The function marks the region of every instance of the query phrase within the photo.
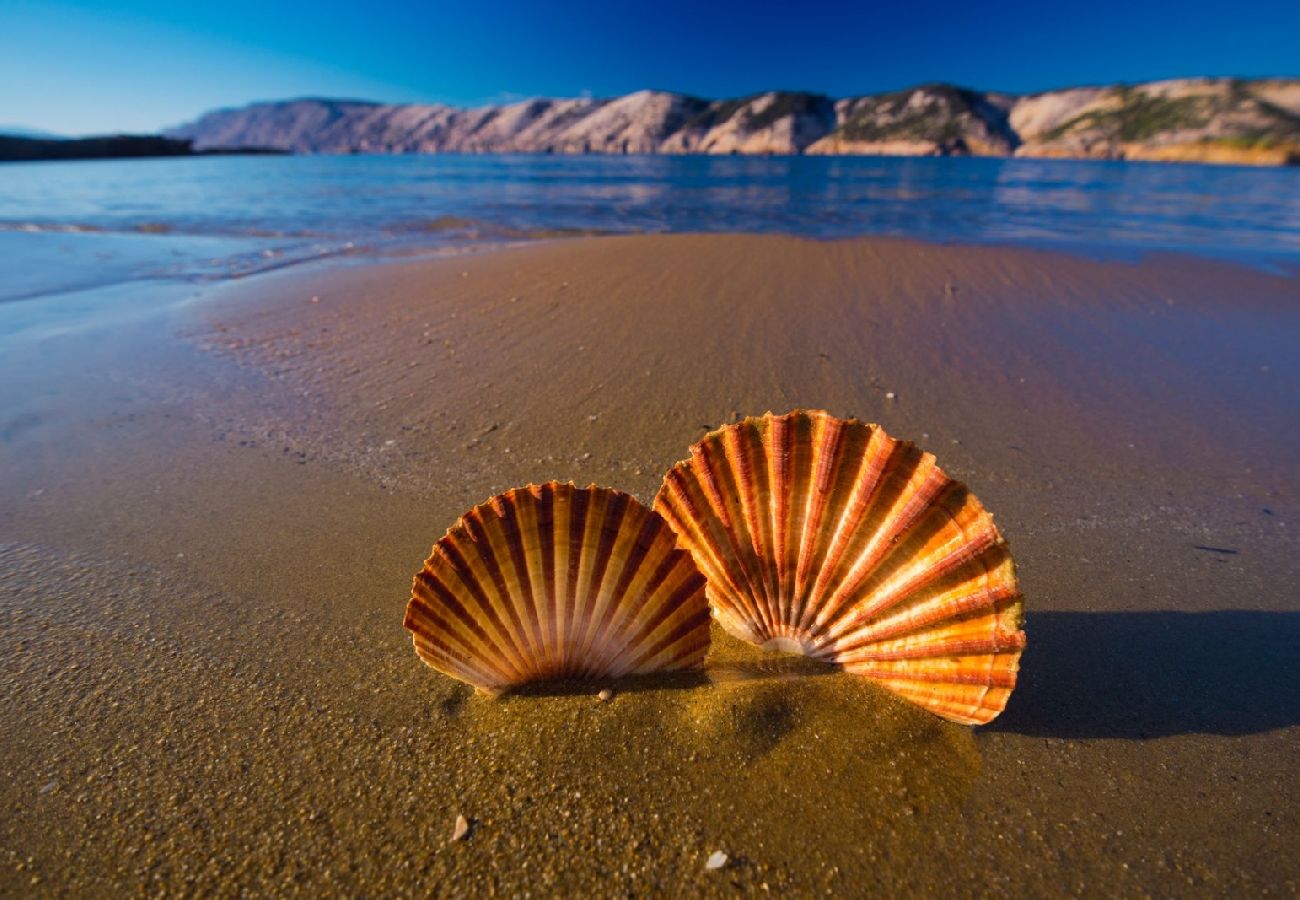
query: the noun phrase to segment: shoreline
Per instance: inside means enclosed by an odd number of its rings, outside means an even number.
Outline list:
[[[1103,884],[1124,892],[1296,890],[1300,872],[1289,849],[1300,837],[1293,759],[1300,730],[1295,536],[1300,488],[1294,466],[1300,285],[1295,279],[1204,260],[1093,261],[1061,253],[867,239],[824,241],[744,235],[657,235],[549,241],[446,259],[290,269],[215,286],[154,316],[16,344],[1,362],[0,672],[12,699],[0,713],[0,764],[9,819],[0,829],[0,891],[45,893],[159,888],[415,892],[453,883],[468,892],[860,890],[1073,893]],[[693,439],[729,417],[811,405],[870,420],[929,449],[991,509],[1011,544],[1025,593],[1029,644],[1007,712],[987,729],[953,727],[846,675],[620,691],[609,705],[581,693],[485,701],[419,663],[400,624],[411,578],[432,544],[462,511],[502,488],[552,477],[614,486],[646,500]],[[762,663],[750,650],[719,635],[708,665]],[[472,821],[467,841],[448,843],[457,814]],[[715,849],[732,859],[721,872],[703,868]]]

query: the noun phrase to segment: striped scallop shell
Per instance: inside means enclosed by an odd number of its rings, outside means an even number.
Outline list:
[[[709,617],[703,579],[688,553],[676,547],[676,536],[660,516],[626,494],[609,489],[551,482],[508,491],[469,511],[439,540],[415,580],[404,620],[418,655],[433,668],[492,693],[533,681],[570,678],[604,678],[700,666],[709,644]]]
[[[1013,688],[1025,637],[1021,630],[1022,602],[1009,552],[991,517],[966,487],[943,474],[931,454],[889,437],[879,426],[836,418],[823,411],[796,411],[784,416],[766,415],[713,431],[691,448],[691,458],[669,470],[655,503],[708,579],[708,595],[717,620],[729,632],[750,642],[835,662],[953,721],[986,724],[1002,711]]]

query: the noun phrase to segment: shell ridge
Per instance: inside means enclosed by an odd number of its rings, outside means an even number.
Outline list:
[[[782,534],[777,542],[779,566],[780,612],[782,637],[794,634],[801,600],[797,594],[798,565],[808,528],[807,521],[810,498],[816,494],[816,452],[820,422],[806,413],[793,413],[782,418],[784,434],[781,441],[787,460],[784,466],[785,488],[780,492],[786,497],[781,520]]]
[[[568,591],[568,574],[570,566],[570,518],[574,485],[548,484],[550,496],[550,514],[551,556],[548,588],[553,613],[559,666],[562,671],[570,671],[573,664],[571,649],[571,636],[573,617],[571,597]]]
[[[459,537],[468,535],[463,532],[449,533],[435,549],[417,579],[426,574],[435,576],[440,565],[449,567],[452,573],[483,609],[487,618],[487,622],[501,647],[503,654],[509,658],[513,667],[518,671],[523,671],[526,667],[524,650],[514,640],[510,631],[501,620],[499,612],[501,601],[494,595],[490,597],[481,573],[475,570],[458,544]]]
[[[554,489],[552,485],[528,485],[532,499],[538,544],[537,565],[529,566],[532,579],[532,592],[536,607],[540,610],[549,663],[561,672],[566,668],[562,650],[564,644],[560,630],[560,620],[556,606],[555,581],[555,550]]]
[[[522,651],[522,657],[531,672],[537,658],[537,648],[532,644],[519,607],[509,589],[497,542],[489,523],[496,518],[483,515],[484,507],[477,507],[466,516],[467,527],[473,539],[473,548],[478,555],[490,582],[501,600],[501,608],[509,620],[512,634],[517,635]],[[507,550],[505,556],[510,556]]]
[[[532,585],[524,547],[520,519],[525,515],[526,503],[519,502],[519,491],[513,490],[498,496],[492,504],[495,515],[493,522],[498,532],[497,558],[506,584],[516,589],[508,592],[531,647],[533,670],[538,673],[545,672],[548,663],[546,646],[539,626],[537,605],[532,593]]]
[[[521,668],[517,659],[513,659],[494,641],[456,598],[454,592],[439,580],[435,574],[423,569],[417,576],[413,589],[411,613],[422,612],[425,618],[444,621],[447,638],[469,651],[485,648],[502,662],[495,668],[509,671],[517,671]],[[412,624],[411,631],[421,634],[427,632],[419,618],[411,614]],[[469,637],[478,643],[479,647],[470,642]],[[453,620],[446,619],[445,614],[450,614]]]
[[[968,513],[966,525],[938,502],[930,508],[932,515],[919,517],[892,539],[868,576],[855,587],[860,599],[836,619],[825,624],[825,641],[836,641],[847,632],[863,626],[891,608],[907,602],[920,591],[966,565],[979,559],[1002,541],[991,520],[978,505],[970,502],[970,495],[959,482],[950,481],[946,487],[950,496],[965,495],[959,512]],[[931,549],[931,543],[947,534],[947,538],[938,547]],[[900,556],[901,564],[890,569],[888,565]],[[911,546],[916,539],[922,541],[920,551]],[[966,527],[979,528],[971,534]],[[926,527],[929,519],[939,520]],[[979,574],[987,574],[987,566]]]
[[[708,521],[708,532],[706,538],[710,552],[726,572],[730,602],[746,611],[758,621],[765,621],[766,615],[763,605],[764,592],[761,586],[762,577],[756,564],[743,497],[744,489],[739,479],[728,481],[731,466],[714,462],[720,457],[723,463],[728,462],[728,449],[721,437],[710,437],[700,442],[701,458],[704,464],[721,479],[718,501],[723,505],[718,516],[719,522]],[[726,496],[733,498],[734,510],[727,503]],[[723,517],[730,525],[720,525]]]
[[[579,658],[583,659],[583,674],[590,676],[597,670],[591,657],[593,644],[605,621],[605,612],[612,600],[612,587],[607,580],[607,574],[619,535],[618,526],[622,521],[627,505],[628,495],[612,492],[611,496],[605,506],[597,524],[598,534],[588,590],[590,597],[591,611],[580,645]],[[584,554],[589,547],[584,545]]]
[[[528,669],[531,650],[522,634],[513,607],[503,593],[504,585],[491,554],[491,544],[476,519],[462,520],[463,527],[440,542],[436,550],[452,564],[453,570],[459,573],[470,593],[476,597],[485,611],[490,624],[510,647],[512,657],[522,672]]]
[[[687,477],[686,472],[692,471],[691,461],[676,464],[664,481],[668,491],[661,490],[655,505],[656,510],[660,510],[684,547],[691,552],[701,569],[708,569],[712,576],[710,581],[721,590],[724,585],[731,602],[744,602],[747,596],[748,576],[744,570],[742,557],[736,552],[730,529],[720,526],[721,516],[703,516],[691,495],[690,484],[697,479]],[[726,562],[729,558],[742,567],[739,574]],[[719,540],[717,534],[720,530],[725,540]]]
[[[532,485],[526,488],[507,492],[506,496],[510,498],[510,514],[504,521],[511,523],[506,533],[510,541],[511,559],[515,569],[523,601],[537,646],[539,671],[548,673],[556,671],[558,660],[555,653],[556,645],[550,638],[546,592],[541,580],[545,562],[543,534],[548,526],[539,518],[540,502]],[[532,565],[533,560],[543,565]]]
[[[413,640],[417,654],[431,667],[449,674],[460,672],[469,674],[486,684],[499,684],[503,679],[500,671],[489,665],[477,662],[473,653],[466,652],[468,648],[450,643],[442,637],[453,632],[449,625],[436,608],[430,608],[426,611],[426,621],[438,628],[413,632]]]
[[[724,452],[736,475],[736,489],[741,502],[745,530],[756,565],[756,574],[754,584],[755,604],[760,613],[759,620],[762,631],[769,637],[773,634],[775,622],[773,614],[772,592],[768,577],[764,573],[765,556],[755,495],[757,488],[754,469],[745,444],[740,441],[741,427],[757,430],[759,426],[751,420],[746,420],[733,431],[727,432],[724,444]]]
[[[647,564],[651,562],[659,529],[666,528],[656,515],[643,508],[630,506],[623,521],[640,519],[635,533],[620,554],[616,546],[615,558],[618,564],[617,579],[612,590],[612,597],[625,598],[624,602],[612,603],[606,608],[602,622],[598,629],[603,636],[602,646],[594,655],[595,664],[605,669],[626,652],[628,645],[627,630],[644,611],[644,605],[648,597],[644,590],[645,582],[653,572]]]
[[[709,574],[709,590],[713,592],[718,608],[741,609],[757,620],[761,617],[746,562],[747,554],[740,551],[735,531],[739,523],[743,522],[743,512],[738,516],[727,510],[731,528],[721,528],[721,516],[702,515],[691,486],[699,487],[693,466],[694,458],[677,464],[670,470],[656,500],[656,509],[661,511],[669,525],[676,533],[678,541],[692,556],[698,567]],[[705,459],[718,448],[718,443],[707,438],[699,444]],[[734,499],[739,493],[723,485],[724,493]],[[724,476],[728,473],[724,467],[720,472]],[[733,500],[740,511],[740,501]]]
[[[968,594],[953,596],[958,592],[946,592],[909,608],[895,612],[839,639],[837,646],[838,652],[851,652],[863,646],[915,631],[942,620],[946,616],[981,613],[992,610],[1000,603],[1017,598],[1018,593],[1013,586],[981,584]]]
[[[605,511],[606,497],[591,497],[584,511],[581,532],[572,545],[577,561],[573,575],[573,594],[576,604],[575,629],[572,645],[574,649],[575,671],[585,673],[585,667],[581,660],[585,636],[595,613],[594,605],[596,600],[595,593],[592,589],[592,579],[596,562],[596,555],[592,550],[597,546]]]
[[[865,547],[844,578],[832,591],[824,608],[815,621],[814,628],[823,632],[847,610],[861,587],[866,583],[883,559],[887,556],[895,542],[899,541],[926,510],[926,504],[947,480],[946,476],[934,466],[933,457],[925,454],[911,477],[899,485],[900,492],[868,541]],[[917,472],[925,468],[920,490],[909,492],[908,488],[915,482]]]
[[[804,526],[800,537],[795,579],[795,605],[791,618],[791,625],[797,632],[803,622],[809,603],[810,588],[808,580],[815,559],[818,554],[819,535],[822,530],[822,521],[831,498],[830,494],[835,484],[835,475],[839,468],[838,449],[845,423],[833,417],[823,416],[816,419],[821,428],[819,439],[813,442],[815,474],[814,488],[808,492],[807,506],[803,518]]]
[[[876,506],[886,482],[888,469],[901,445],[876,428],[869,440],[853,484],[853,488],[836,524],[835,531],[810,593],[804,616],[796,625],[801,634],[812,630],[820,606],[829,600],[832,585],[842,578],[840,571],[847,561],[846,557],[861,524]]]
[[[773,611],[778,628],[777,634],[783,634],[789,621],[789,596],[786,589],[788,536],[787,529],[793,482],[791,469],[790,424],[789,417],[774,417],[769,420],[767,432],[768,441],[769,489],[773,501],[769,506],[771,513],[770,525],[772,537],[771,545],[775,571],[775,591],[776,607]]]
[[[628,670],[634,672],[654,662],[667,649],[692,632],[703,627],[707,630],[708,606],[702,603],[691,606],[687,602],[693,595],[701,595],[706,580],[700,573],[687,571],[681,582],[674,588],[667,601],[660,606],[661,614],[653,629],[646,632],[646,639],[641,645],[639,655],[633,656],[628,663]],[[656,636],[659,631],[664,631],[664,634]],[[674,624],[674,617],[679,620]]]
[[[915,593],[979,557],[985,551],[995,546],[996,535],[981,535],[977,540],[954,548],[937,560],[932,560],[929,565],[906,569],[867,596],[871,598],[861,604],[861,608],[850,610],[827,630],[828,640],[837,640],[845,633],[870,622],[894,607],[906,603]]]
[[[610,637],[610,645],[620,648],[615,658],[622,659],[625,666],[639,641],[644,640],[655,610],[665,600],[660,596],[664,585],[674,570],[681,564],[675,553],[684,552],[673,548],[669,552],[660,556],[646,579],[637,587],[633,595],[636,599],[628,604],[632,609],[631,614],[623,617]]]

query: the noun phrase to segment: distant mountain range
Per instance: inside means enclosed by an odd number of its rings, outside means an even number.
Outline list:
[[[214,111],[167,133],[172,137],[192,140],[197,150],[231,147],[261,147],[296,153],[504,153],[934,155],[974,155],[1189,161],[1273,165],[1300,163],[1300,79],[1191,78],[1106,87],[1080,87],[1021,96],[933,84],[890,93],[834,100],[824,95],[799,92],[770,92],[739,99],[712,101],[676,93],[644,91],[610,99],[539,99],[467,109],[437,104],[388,104],[313,98],[264,103]]]

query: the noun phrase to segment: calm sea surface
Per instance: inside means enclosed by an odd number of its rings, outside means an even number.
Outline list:
[[[981,242],[1053,247],[1128,258],[1158,249],[1291,267],[1300,261],[1300,169],[1254,169],[1209,166],[986,159],[535,156],[356,156],[348,157],[239,157],[0,165],[0,300],[28,298],[148,279],[215,279],[336,254],[388,255],[578,231],[613,232],[714,231],[781,232],[817,237],[881,234],[949,242]]]

